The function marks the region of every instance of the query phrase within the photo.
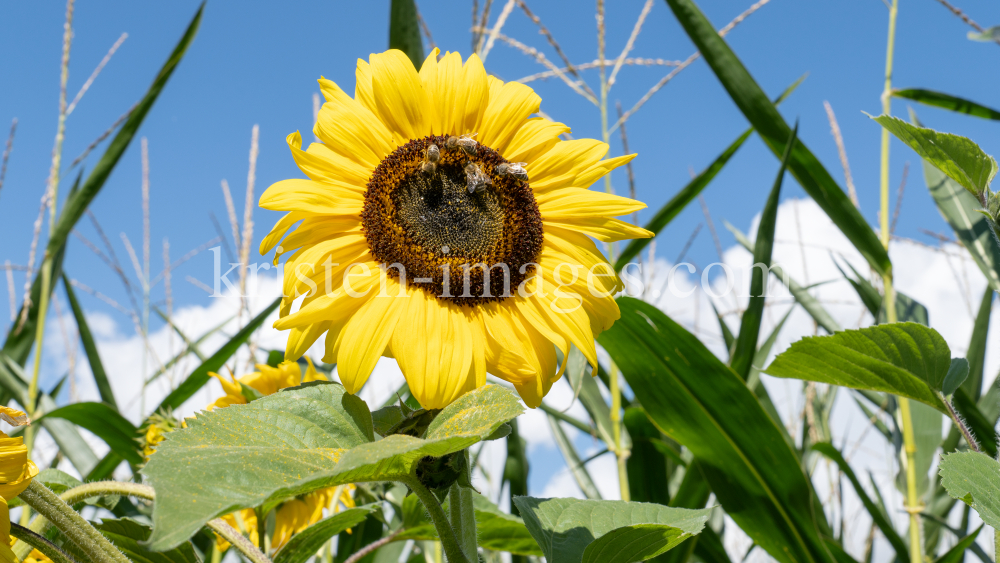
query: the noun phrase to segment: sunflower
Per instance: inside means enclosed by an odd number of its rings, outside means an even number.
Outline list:
[[[287,253],[278,330],[289,330],[286,359],[298,358],[325,333],[325,362],[337,363],[340,379],[351,394],[360,391],[381,355],[396,358],[414,396],[424,408],[438,409],[485,382],[487,371],[513,384],[527,405],[535,408],[561,374],[556,353],[576,345],[596,371],[597,359],[594,338],[621,316],[613,297],[624,286],[590,237],[605,242],[652,236],[648,231],[614,218],[646,207],[640,202],[586,188],[636,155],[604,159],[609,145],[592,139],[560,140],[570,128],[536,115],[541,99],[529,86],[488,76],[476,54],[463,63],[459,53],[446,53],[439,61],[436,48],[418,71],[401,51],[391,50],[357,62],[355,97],[323,77],[318,82],[326,99],[313,132],[322,141],[302,150],[298,131],[287,138],[294,160],[309,179],[288,179],[272,185],[259,199],[262,208],[286,212],[260,246],[262,255],[277,247],[274,260]],[[291,305],[304,295],[297,311]]]
[[[209,372],[209,375],[219,380],[226,394],[207,407],[208,410],[224,407],[235,404],[246,404],[247,400],[241,386],[246,385],[261,395],[266,396],[288,387],[298,386],[302,383],[327,379],[324,375],[318,373],[311,361],[307,356],[307,369],[304,376],[297,362],[293,361],[283,361],[276,367],[264,364],[255,365],[259,371],[228,381],[215,372]]]
[[[0,431],[0,497],[7,499],[12,499],[17,496],[28,487],[31,481],[39,472],[38,468],[28,457],[27,448],[24,444],[22,436],[13,438]]]

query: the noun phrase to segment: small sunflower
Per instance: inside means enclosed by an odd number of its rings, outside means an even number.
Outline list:
[[[256,364],[258,371],[228,381],[215,372],[209,372],[209,375],[218,379],[226,394],[207,407],[208,410],[229,406],[235,404],[244,404],[248,402],[242,390],[243,385],[250,387],[260,394],[266,396],[285,388],[297,386],[306,382],[326,379],[325,375],[318,373],[308,356],[306,373],[303,375],[297,362],[293,361],[282,362],[276,367],[264,364]]]
[[[23,444],[23,437],[11,437],[0,431],[0,497],[7,499],[13,499],[26,489],[32,480],[39,472],[38,468],[28,457],[27,447]]]
[[[288,253],[278,329],[290,331],[285,358],[297,359],[325,332],[325,362],[337,363],[341,381],[351,394],[360,391],[381,355],[396,358],[415,398],[427,409],[441,408],[485,382],[487,371],[513,384],[527,405],[535,408],[561,374],[555,354],[576,345],[596,370],[595,338],[621,315],[613,297],[623,285],[590,237],[605,242],[652,236],[648,231],[614,218],[646,207],[640,202],[586,188],[636,155],[604,159],[609,145],[592,139],[560,140],[569,127],[537,116],[541,99],[529,86],[488,76],[476,54],[463,63],[459,53],[446,53],[439,61],[436,48],[418,71],[401,51],[392,50],[358,61],[354,98],[328,79],[318,80],[326,100],[313,131],[321,141],[302,150],[298,131],[287,138],[293,157],[308,179],[290,179],[273,184],[259,199],[262,208],[287,212],[261,244],[262,255],[277,246],[275,260]],[[305,294],[298,311],[291,312],[292,303]]]

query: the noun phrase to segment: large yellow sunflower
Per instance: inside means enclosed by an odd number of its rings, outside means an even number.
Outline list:
[[[442,408],[464,393],[484,384],[487,371],[513,384],[527,405],[535,408],[559,376],[555,351],[577,346],[596,370],[595,337],[620,317],[614,296],[623,286],[590,237],[606,242],[651,236],[650,232],[614,218],[646,207],[640,202],[586,188],[636,155],[602,160],[609,146],[593,139],[560,140],[569,127],[537,116],[541,98],[527,86],[490,77],[475,54],[463,64],[459,53],[430,54],[418,72],[403,52],[392,50],[358,61],[354,98],[324,77],[318,81],[326,99],[313,132],[322,141],[302,150],[298,131],[287,138],[294,159],[309,179],[288,179],[272,185],[260,198],[262,208],[287,212],[261,244],[262,255],[277,246],[275,260],[287,253],[278,329],[289,330],[286,359],[298,358],[325,332],[325,362],[337,362],[340,379],[350,393],[360,391],[381,355],[396,358],[414,396],[426,409]],[[293,302],[304,296],[299,309],[292,313]]]

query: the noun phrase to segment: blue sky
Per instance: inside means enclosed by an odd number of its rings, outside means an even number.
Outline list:
[[[308,140],[315,79],[323,75],[353,90],[355,60],[387,46],[388,2],[238,2],[217,0],[208,2],[201,31],[139,133],[150,140],[153,273],[160,271],[162,238],[169,237],[174,258],[216,236],[207,214],[212,211],[229,231],[219,180],[228,179],[241,210],[251,127],[261,125],[256,195],[276,180],[300,176],[288,152],[284,136],[299,129]],[[730,43],[764,89],[774,96],[805,72],[810,77],[780,109],[789,121],[800,119],[800,135],[843,186],[843,176],[821,102],[829,99],[840,121],[865,218],[876,221],[879,128],[860,112],[879,113],[888,9],[878,0],[846,2],[796,2],[773,0],[729,35]],[[20,121],[6,181],[0,193],[0,234],[5,242],[0,260],[26,263],[32,227],[46,179],[56,121],[59,64],[64,6],[60,2],[0,4],[0,51],[10,55],[0,58],[0,129],[4,138],[11,117]],[[63,163],[68,163],[141,96],[199,4],[194,1],[146,3],[78,1],[69,84],[71,98],[122,31],[130,35],[68,121]],[[689,169],[701,170],[748,125],[702,60],[698,61],[657,94],[628,125],[639,195],[649,206],[645,219],[689,180]],[[998,108],[1000,47],[966,40],[967,26],[933,0],[903,0],[900,6],[895,85],[938,89]],[[725,248],[734,243],[721,220],[725,219],[745,230],[764,203],[778,163],[757,138],[752,139],[704,193]],[[128,267],[119,233],[125,232],[137,247],[141,240],[140,153],[135,142],[92,207]],[[593,4],[577,2],[535,1],[530,4],[575,63],[589,61],[597,56]],[[656,1],[632,55],[684,60],[694,49],[664,3]],[[532,83],[543,97],[542,110],[573,127],[574,136],[600,137],[598,110],[557,80]],[[438,46],[469,54],[470,4],[456,1],[424,2],[419,6]],[[912,166],[897,234],[933,243],[921,230],[946,231],[916,167]],[[993,155],[1000,152],[996,124],[928,108],[916,108],[926,125],[972,137]],[[65,270],[82,282],[124,302],[121,284],[79,241],[72,239]],[[624,67],[610,97],[628,108],[670,69],[662,67]],[[638,0],[611,2],[607,13],[609,57],[619,53],[644,2]],[[508,81],[543,70],[535,61],[498,42],[486,62],[488,70]],[[696,226],[705,221],[699,207],[693,204],[661,234],[658,255],[672,262]],[[182,280],[186,274],[211,282],[211,253],[204,253],[175,273],[174,294],[178,304],[206,302],[205,292]],[[559,60],[524,14],[515,9],[503,31]],[[727,1],[701,2],[712,22],[721,27],[750,3]],[[961,7],[986,27],[999,22],[1000,10],[987,0],[966,0]],[[702,229],[687,257],[701,266],[717,259],[708,229]],[[892,156],[892,184],[894,193],[905,161],[917,164],[914,154],[894,140]],[[256,244],[278,215],[258,209],[255,213]],[[802,189],[790,180],[782,197],[804,197]],[[613,178],[619,192],[628,189],[623,171]],[[83,296],[86,308],[108,308],[89,296]],[[905,116],[906,103],[896,100],[893,112]],[[80,232],[97,240],[86,220]],[[610,154],[622,153],[614,135]],[[586,75],[596,85],[596,70]],[[504,2],[496,1],[494,19]]]

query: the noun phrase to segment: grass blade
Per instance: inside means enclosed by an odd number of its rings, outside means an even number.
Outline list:
[[[701,193],[722,169],[753,132],[752,127],[745,131],[716,158],[711,164],[694,178],[670,200],[662,206],[644,228],[654,233],[654,237],[632,240],[622,252],[617,261],[615,267],[616,271],[621,271],[629,261],[633,259],[692,201]],[[775,105],[779,104],[793,92],[804,80],[806,76],[802,76],[790,86],[774,101]]]
[[[892,96],[912,100],[930,106],[942,108],[952,111],[991,120],[1000,120],[1000,112],[972,101],[961,98],[944,93],[925,89],[900,89],[892,91]]]
[[[733,100],[775,155],[782,154],[792,131],[776,108],[724,40],[692,0],[666,0],[674,14]],[[891,261],[875,233],[830,174],[809,149],[799,141],[792,151],[788,167],[796,179],[866,259],[877,273],[885,274],[891,271]]]
[[[392,0],[390,12],[389,41],[389,48],[403,51],[411,61],[416,69],[419,70],[425,57],[420,32],[417,10],[415,0]]]
[[[89,431],[97,436],[107,443],[111,450],[134,465],[139,465],[143,463],[143,459],[138,450],[137,433],[136,428],[115,409],[105,403],[85,402],[67,405],[47,412],[40,419],[62,419],[68,421]]]
[[[748,378],[757,348],[760,329],[766,297],[766,289],[769,278],[756,264],[769,265],[772,259],[777,210],[780,199],[780,192],[790,155],[796,143],[798,128],[798,124],[792,132],[785,149],[779,170],[771,191],[761,215],[755,245],[748,307],[742,316],[740,329],[729,365],[745,382]]]
[[[582,462],[574,447],[563,430],[558,419],[548,414],[547,419],[557,444],[574,479],[586,498],[598,501],[602,498],[588,471]]]
[[[248,339],[263,323],[266,319],[280,304],[281,298],[279,297],[253,319],[216,352],[191,373],[186,379],[163,400],[154,412],[176,409],[205,385],[210,379],[209,372],[218,372],[225,363]]]
[[[991,287],[987,286],[985,290],[975,322],[967,352],[966,357],[969,362],[970,370],[967,379],[962,383],[961,387],[974,401],[978,401],[982,392],[983,375],[986,350],[986,343],[994,293]]]
[[[64,286],[78,329],[79,334],[102,402],[112,407],[115,412],[119,411],[110,383],[99,354],[97,347],[83,311],[78,301],[69,279],[64,272],[63,277]]]

